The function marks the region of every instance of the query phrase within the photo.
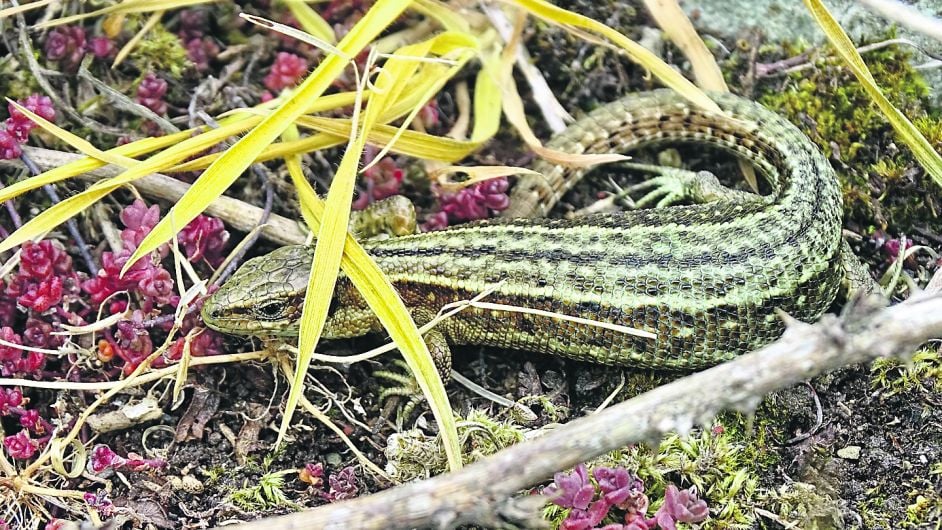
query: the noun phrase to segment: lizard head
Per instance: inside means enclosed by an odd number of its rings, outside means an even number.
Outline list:
[[[201,311],[202,320],[210,328],[225,333],[263,337],[298,336],[299,322],[313,255],[313,247],[298,245],[280,248],[268,254],[246,261],[231,278],[206,300]]]

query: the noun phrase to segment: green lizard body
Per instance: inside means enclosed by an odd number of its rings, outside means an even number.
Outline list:
[[[362,243],[418,318],[425,321],[447,303],[470,299],[490,289],[487,301],[632,327],[653,333],[655,338],[638,337],[615,330],[539,314],[471,307],[440,323],[436,331],[451,344],[474,344],[539,352],[602,363],[664,369],[690,369],[714,364],[762,346],[780,336],[785,327],[776,310],[784,311],[801,320],[815,320],[832,302],[854,259],[841,239],[842,203],[834,172],[817,148],[789,122],[755,103],[730,95],[715,95],[723,115],[698,109],[667,89],[631,96],[597,109],[548,143],[549,148],[579,153],[625,152],[660,143],[702,143],[725,149],[750,162],[767,179],[773,192],[765,196],[729,190],[705,177],[687,181],[685,196],[698,204],[593,215],[575,219],[497,219],[437,231]],[[296,337],[313,251],[309,246],[286,247],[248,262],[206,302],[202,314],[207,326],[229,333],[264,336]],[[522,177],[511,197],[511,215],[542,215],[585,172],[542,163],[534,168],[546,177]],[[323,337],[346,338],[383,330],[347,279],[340,277]]]

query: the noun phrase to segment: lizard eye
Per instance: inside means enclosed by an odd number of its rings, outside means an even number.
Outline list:
[[[283,315],[285,308],[285,303],[280,301],[275,300],[266,302],[256,307],[255,312],[258,317],[265,320],[275,320],[279,318]]]

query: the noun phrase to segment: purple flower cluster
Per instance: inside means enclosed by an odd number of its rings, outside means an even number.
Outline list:
[[[286,52],[278,52],[274,63],[263,81],[265,87],[274,92],[279,92],[286,87],[295,85],[302,76],[307,72],[308,64],[304,58],[298,55]]]
[[[9,387],[0,389],[0,417],[19,417],[18,423],[22,429],[17,434],[5,436],[3,440],[3,445],[6,452],[12,459],[29,459],[42,447],[47,443],[53,430],[53,426],[46,420],[39,415],[38,411],[24,408],[27,402],[24,398],[19,388]]]
[[[89,506],[97,511],[100,516],[106,518],[111,517],[114,513],[115,507],[108,493],[105,489],[98,489],[95,493],[87,492],[83,495],[83,499]]]
[[[361,210],[373,202],[398,194],[404,177],[404,172],[391,157],[384,157],[383,159],[366,170],[362,172],[362,185],[365,189],[361,191],[352,204],[353,209]],[[372,161],[379,151],[376,147],[368,145],[364,151],[364,158],[366,162]]]
[[[183,247],[188,259],[192,262],[206,261],[209,265],[215,268],[221,264],[225,257],[224,251],[229,235],[224,226],[223,222],[217,218],[200,215],[183,228],[178,235],[178,241]]]
[[[121,270],[140,243],[160,219],[160,208],[155,205],[148,207],[138,199],[120,213],[120,217],[125,227],[121,233],[123,248],[119,253],[103,252],[102,267],[97,276],[84,282],[82,286],[96,307],[117,292],[124,291],[140,298],[139,308],[133,311],[130,319],[119,322],[114,333],[106,331],[98,346],[100,359],[105,363],[117,356],[125,362],[124,369],[127,374],[153,352],[153,343],[146,319],[168,306],[175,308],[179,302],[179,297],[174,291],[174,281],[169,271],[164,268],[160,261],[169,254],[169,246],[161,246],[152,257],[139,260],[121,277]],[[204,260],[214,265],[220,263],[228,234],[220,220],[199,215],[181,231],[180,239],[185,252],[190,261]],[[192,355],[213,355],[221,352],[221,336],[208,330],[195,337],[190,346]],[[185,343],[182,337],[173,343],[166,357],[154,365],[161,366],[168,360],[180,359]],[[108,310],[112,315],[127,310],[127,300],[111,301]],[[182,333],[185,334],[198,324],[196,315],[185,318]]]
[[[10,103],[8,109],[10,116],[5,122],[4,128],[0,130],[0,159],[11,159],[18,158],[22,152],[20,145],[26,142],[30,133],[35,126],[31,120]],[[33,94],[18,103],[48,121],[55,121],[55,110],[49,97]]]
[[[502,211],[509,206],[509,198],[507,192],[509,184],[505,176],[487,180],[464,188],[455,193],[446,192],[439,195],[440,211],[430,216],[424,226],[425,231],[442,229],[454,222],[463,222],[489,218],[495,213]]]
[[[599,528],[603,530],[676,530],[676,522],[693,523],[704,521],[710,513],[706,502],[698,498],[693,489],[681,490],[670,484],[665,491],[664,502],[651,518],[646,518],[649,502],[644,490],[644,484],[638,477],[623,468],[596,467],[593,472],[596,484],[591,481],[585,464],[579,464],[571,474],[557,473],[554,477],[554,483],[543,490],[543,494],[549,496],[554,504],[571,510],[561,524],[562,530],[585,530]],[[599,527],[603,520],[609,515],[613,507],[624,511],[623,523],[614,523]]]
[[[142,308],[149,313],[155,306],[169,304],[174,305],[178,300],[173,291],[173,280],[169,272],[160,264],[160,260],[170,252],[166,244],[157,251],[158,259],[142,259],[135,263],[122,278],[121,271],[136,248],[160,219],[160,211],[157,205],[147,207],[141,200],[137,200],[121,212],[120,218],[125,227],[121,233],[122,249],[119,253],[105,252],[101,256],[102,267],[96,276],[82,283],[82,287],[90,296],[90,301],[96,306],[120,290],[143,296]]]
[[[76,70],[86,51],[87,45],[86,33],[83,27],[79,26],[60,25],[52,29],[46,39],[44,47],[46,57],[49,61],[58,62],[65,70]]]
[[[209,26],[209,20],[208,11],[203,9],[185,9],[180,12],[178,35],[186,49],[188,58],[194,65],[197,71],[201,73],[208,70],[211,62],[220,52],[220,48],[214,39],[206,35],[206,31]]]
[[[167,106],[165,98],[168,88],[168,83],[164,80],[158,77],[153,73],[148,73],[140,82],[137,89],[136,102],[148,108],[156,114],[161,115],[165,114],[167,110]]]
[[[20,264],[17,272],[6,285],[0,280],[0,337],[6,344],[0,344],[0,374],[5,376],[20,375],[38,376],[46,360],[42,353],[15,347],[21,345],[36,348],[54,348],[62,344],[62,338],[52,334],[53,328],[62,323],[84,324],[83,318],[71,310],[72,305],[81,306],[79,299],[79,275],[74,271],[71,258],[58,244],[51,241],[42,241],[38,243],[27,242],[23,245],[20,255]],[[17,308],[28,315],[21,336],[13,331],[19,312]]]
[[[88,50],[97,58],[102,59],[109,58],[115,54],[116,48],[114,41],[103,35],[88,39],[84,28],[80,26],[61,25],[52,29],[47,37],[44,46],[45,55],[47,60],[58,63],[65,70],[75,70]]]
[[[307,483],[316,490],[318,495],[329,502],[339,501],[356,497],[359,492],[355,470],[350,466],[345,467],[338,472],[330,475],[327,481],[329,489],[326,493],[322,489],[324,482],[323,476],[325,472],[323,463],[308,463],[299,472],[299,479]]]
[[[324,497],[331,502],[353,498],[358,495],[357,478],[353,467],[347,466],[342,469],[338,472],[330,475],[328,480],[329,490]]]

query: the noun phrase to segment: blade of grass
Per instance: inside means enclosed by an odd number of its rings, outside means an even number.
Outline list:
[[[313,9],[303,0],[282,0],[291,12],[304,31],[325,42],[332,44],[336,43],[336,36],[332,27]]]
[[[197,154],[245,128],[243,121],[229,123],[177,143],[141,162],[136,162],[124,172],[112,178],[100,181],[80,193],[52,206],[11,234],[0,243],[0,252],[10,249],[60,224],[96,202],[112,191],[145,175],[163,170]],[[34,183],[32,178],[24,182]]]
[[[351,120],[353,124],[346,150],[338,167],[327,196],[324,218],[317,232],[317,238],[301,316],[298,350],[293,379],[286,402],[275,446],[280,446],[290,426],[293,414],[302,396],[305,378],[316,346],[319,341],[329,312],[330,302],[333,295],[342,256],[353,191],[360,157],[365,144],[358,128],[361,103],[359,97],[354,104]]]
[[[138,260],[174,236],[173,226],[184,227],[230,186],[267,146],[305,111],[312,101],[316,100],[340,74],[346,65],[342,58],[328,54],[321,63],[296,90],[294,94],[229,149],[210,166],[189,190],[143,240],[124,268],[124,272]],[[347,56],[354,57],[406,8],[409,3],[398,0],[378,0],[354,26],[337,46]]]
[[[33,29],[44,29],[60,25],[67,24],[93,17],[116,13],[130,14],[169,10],[180,8],[191,7],[198,4],[215,2],[220,0],[126,0],[116,4],[90,12],[55,19],[36,25]]]
[[[346,228],[359,158],[366,143],[366,132],[376,123],[390,102],[401,93],[417,65],[408,55],[432,48],[427,42],[402,49],[388,60],[381,71],[363,118],[362,131],[357,125],[357,106],[354,107],[351,129],[353,133],[328,195],[315,249],[312,269],[302,313],[302,325],[299,340],[299,354],[296,366],[295,385],[291,388],[279,435],[280,440],[290,424],[290,414],[300,398],[304,376],[327,318],[338,269],[343,261],[344,250],[350,237]],[[420,385],[441,428],[450,466],[452,470],[461,468],[461,457],[454,420],[442,381],[437,375],[430,353],[401,300],[375,265],[364,253],[361,258],[367,266],[375,271],[374,277],[365,276],[357,277],[357,272],[345,269],[397,344]],[[363,280],[371,283],[359,285]],[[386,295],[386,289],[394,296]]]
[[[643,0],[646,6],[655,19],[659,26],[673,43],[678,46],[690,62],[697,84],[704,89],[725,92],[729,91],[722,73],[712,54],[709,50],[676,0]]]
[[[719,107],[702,91],[650,51],[611,28],[590,18],[558,7],[542,0],[504,0],[519,6],[545,21],[564,27],[570,26],[583,29],[606,38],[626,52],[629,58],[646,68],[663,83],[703,109],[720,112]]]

